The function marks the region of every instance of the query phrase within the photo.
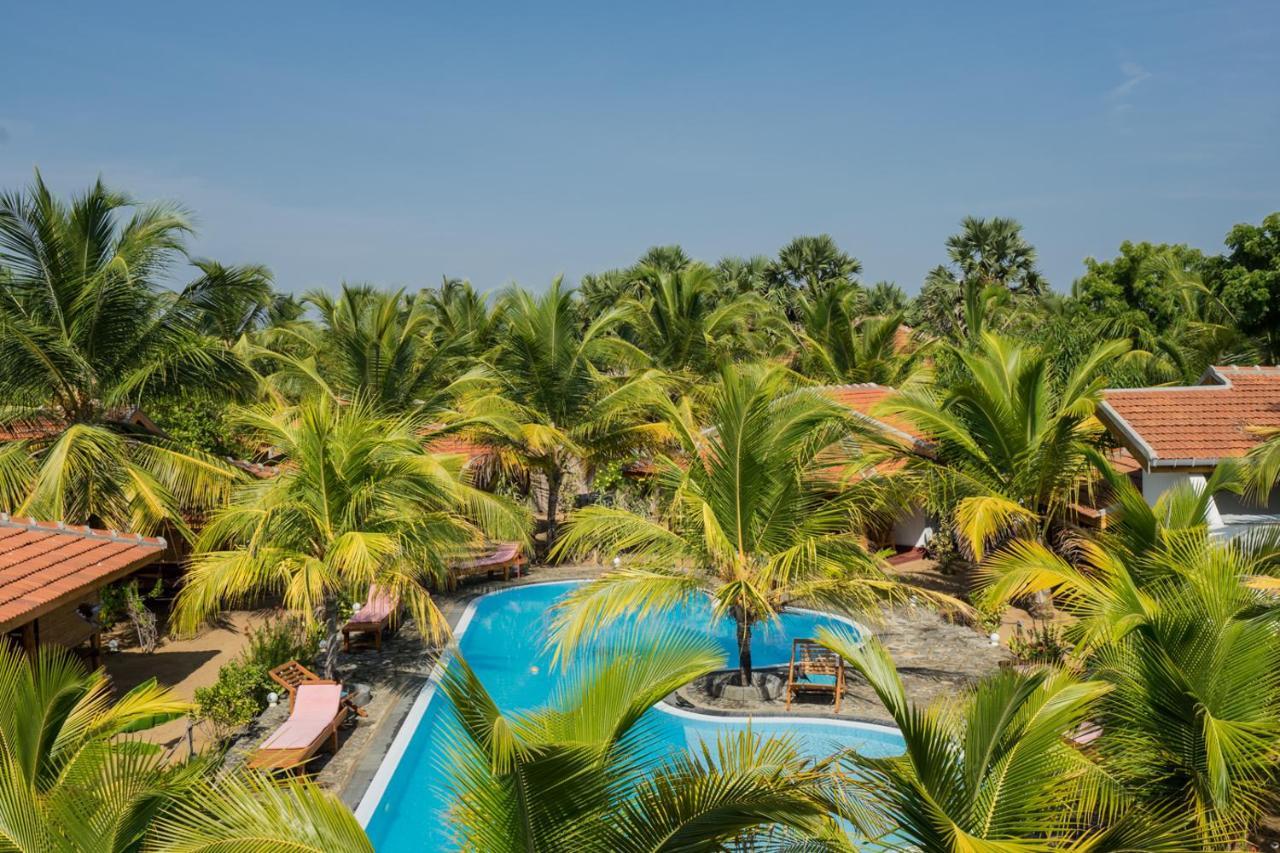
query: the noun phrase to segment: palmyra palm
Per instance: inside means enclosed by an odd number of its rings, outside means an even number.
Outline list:
[[[260,268],[234,268],[203,262],[197,279],[174,293],[160,282],[184,259],[189,222],[179,209],[163,205],[140,205],[98,183],[68,203],[55,198],[38,174],[29,191],[0,195],[0,414],[0,423],[16,426],[16,439],[0,445],[0,502],[7,511],[148,533],[165,526],[187,535],[185,516],[224,501],[236,477],[235,470],[221,461],[166,439],[129,428],[126,414],[153,396],[183,393],[229,395],[252,391],[253,375],[228,342],[206,333],[231,315],[241,315],[264,298],[265,279]]]
[[[652,853],[683,850],[785,848],[788,842],[810,850],[851,850],[831,815],[828,778],[820,766],[798,754],[792,741],[745,733],[724,736],[689,753],[663,754],[648,711],[670,692],[724,663],[713,644],[698,637],[639,631],[609,642],[609,653],[585,663],[559,689],[547,707],[528,713],[504,715],[462,659],[451,661],[442,685],[452,704],[458,727],[449,752],[454,802],[449,814],[460,849],[482,851],[583,851],[587,853]]]
[[[664,505],[657,521],[618,508],[589,507],[574,513],[554,556],[621,555],[628,564],[572,591],[561,606],[555,625],[561,648],[571,649],[600,624],[628,614],[645,614],[676,606],[696,595],[711,594],[715,615],[735,620],[741,682],[752,683],[751,636],[756,624],[773,621],[790,605],[811,605],[848,613],[865,612],[877,602],[906,597],[906,590],[886,575],[866,546],[865,531],[879,510],[879,479],[843,478],[839,472],[859,455],[845,441],[861,424],[851,412],[816,391],[793,391],[781,369],[760,367],[726,370],[709,404],[711,426],[704,431],[669,404],[666,418],[682,449],[679,455],[658,457]]]
[[[265,406],[242,411],[240,420],[265,443],[280,449],[285,460],[276,476],[239,485],[229,504],[213,513],[201,534],[176,606],[177,624],[186,631],[226,607],[255,601],[267,593],[281,596],[286,607],[326,625],[328,639],[325,672],[332,673],[337,651],[338,610],[342,601],[363,601],[374,583],[398,597],[410,611],[424,637],[441,638],[448,630],[427,589],[449,586],[448,564],[487,537],[522,540],[527,532],[527,515],[502,499],[471,487],[462,480],[459,459],[434,455],[424,449],[423,424],[411,417],[388,418],[359,400],[343,405],[318,395],[293,408]]]

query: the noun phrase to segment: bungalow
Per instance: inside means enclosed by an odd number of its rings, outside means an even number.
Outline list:
[[[0,634],[32,655],[39,646],[52,643],[73,649],[88,640],[91,663],[97,667],[101,627],[96,620],[100,589],[161,558],[166,548],[165,540],[8,516],[0,513]]]
[[[1148,503],[1154,505],[1161,495],[1182,482],[1197,488],[1205,488],[1207,478],[1221,461],[1243,456],[1262,440],[1262,432],[1280,427],[1280,367],[1217,367],[1210,367],[1196,386],[1106,390],[1097,414],[1119,443],[1135,457],[1140,470],[1134,474]],[[1210,526],[1221,535],[1230,537],[1257,525],[1280,523],[1280,502],[1274,494],[1267,507],[1253,506],[1231,492],[1214,494],[1209,511]]]
[[[856,415],[900,444],[918,452],[929,453],[930,446],[925,435],[904,419],[879,413],[878,407],[895,393],[897,389],[873,383],[826,386],[816,389],[852,410]],[[926,546],[934,533],[934,525],[922,507],[908,507],[894,523],[882,541],[903,552],[916,552]]]

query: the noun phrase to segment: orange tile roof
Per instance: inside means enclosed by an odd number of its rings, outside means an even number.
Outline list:
[[[907,420],[897,416],[880,414],[877,407],[896,393],[895,389],[873,383],[862,383],[846,385],[824,386],[817,389],[838,402],[848,407],[873,423],[916,443],[927,442],[927,437]]]
[[[465,456],[468,463],[494,452],[492,447],[454,435],[450,435],[432,439],[426,445],[426,449],[432,453]]]
[[[1100,417],[1135,456],[1147,467],[1208,467],[1222,459],[1242,456],[1263,439],[1257,431],[1280,428],[1280,367],[1231,367],[1210,367],[1200,385],[1193,386],[1106,390],[1099,411]]]
[[[0,632],[11,630],[82,596],[160,557],[166,546],[163,538],[147,538],[82,527],[63,526],[53,522],[39,522],[0,514]]]

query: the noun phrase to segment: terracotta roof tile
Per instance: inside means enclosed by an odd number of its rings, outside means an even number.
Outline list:
[[[161,556],[166,542],[160,538],[147,538],[82,527],[60,526],[56,523],[11,518],[0,514],[0,631],[7,631],[43,614],[84,593]]]
[[[878,406],[897,392],[892,388],[872,383],[826,386],[816,389],[872,421],[917,442],[925,442],[928,438],[912,424],[903,418],[879,413]]]
[[[465,456],[469,462],[492,453],[494,449],[486,445],[457,436],[450,435],[432,439],[427,443],[426,448],[429,452],[433,453]]]
[[[1263,439],[1257,430],[1280,429],[1280,367],[1212,367],[1207,373],[1203,384],[1195,386],[1109,390],[1104,392],[1104,403],[1099,410],[1100,416],[1139,459],[1146,464],[1173,466],[1211,465],[1221,459],[1242,456]]]

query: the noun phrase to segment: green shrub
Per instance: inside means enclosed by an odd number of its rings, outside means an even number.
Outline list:
[[[310,627],[301,619],[293,615],[267,619],[258,629],[246,630],[247,645],[241,655],[241,661],[259,666],[265,671],[272,669],[290,660],[297,660],[307,665],[314,659],[318,651],[320,632],[319,626]]]
[[[195,689],[196,710],[195,715],[196,719],[209,722],[213,727],[215,735],[219,740],[225,740],[236,730],[253,720],[265,704],[266,696],[270,689],[271,682],[266,669],[258,665],[235,660],[220,668],[216,682],[211,686]]]

